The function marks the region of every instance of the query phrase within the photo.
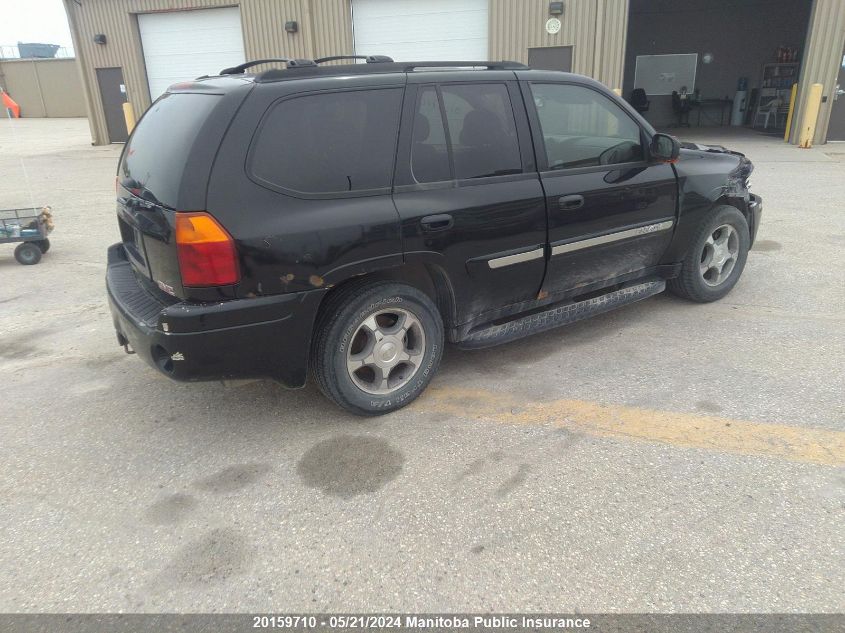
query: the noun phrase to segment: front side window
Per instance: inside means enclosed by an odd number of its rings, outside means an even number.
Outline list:
[[[533,84],[531,89],[542,133],[549,170],[608,165],[642,161],[644,156],[639,127],[618,105],[601,93],[583,86],[559,84]]]
[[[258,180],[276,187],[310,194],[331,194],[382,189],[391,186],[395,148],[403,89],[371,89],[315,94],[287,99],[277,104],[266,117],[252,149],[251,172]]]

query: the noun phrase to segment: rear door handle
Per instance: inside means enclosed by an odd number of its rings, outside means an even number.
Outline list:
[[[421,220],[421,224],[424,230],[428,232],[433,232],[446,230],[450,228],[454,225],[454,220],[452,216],[448,214],[440,214],[423,217]]]
[[[585,200],[582,195],[568,195],[560,198],[559,201],[559,207],[563,210],[575,210],[581,208],[584,204]]]

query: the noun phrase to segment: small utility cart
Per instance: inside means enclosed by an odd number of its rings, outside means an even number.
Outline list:
[[[39,263],[43,254],[49,250],[50,244],[48,237],[54,227],[50,206],[41,208],[0,209],[0,244],[13,243],[19,243],[14,252],[15,257],[20,264],[27,265],[33,265]]]

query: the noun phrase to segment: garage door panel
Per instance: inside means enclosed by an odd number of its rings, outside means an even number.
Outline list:
[[[386,54],[399,61],[426,60],[482,60],[488,58],[488,0],[353,0],[353,17],[355,46],[357,54]]]
[[[142,14],[137,17],[142,42],[151,98],[155,99],[174,83],[193,79],[201,75],[218,73],[223,68],[243,63],[245,56],[239,9],[236,7]]]

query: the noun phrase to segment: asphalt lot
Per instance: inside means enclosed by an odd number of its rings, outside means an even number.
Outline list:
[[[266,381],[232,385],[172,383],[117,346],[104,296],[105,249],[118,239],[112,182],[120,147],[91,147],[85,119],[0,120],[0,208],[52,204],[56,225],[52,249],[37,267],[19,266],[7,245],[0,250],[0,611],[582,611],[773,612],[845,610],[845,417],[843,413],[845,316],[845,146],[800,150],[756,133],[689,129],[682,138],[722,142],[747,153],[756,165],[751,188],[765,200],[764,221],[743,277],[726,300],[698,306],[665,295],[559,330],[483,352],[449,350],[429,392],[407,409],[378,419],[358,419],[331,406],[313,386],[292,392]]]

